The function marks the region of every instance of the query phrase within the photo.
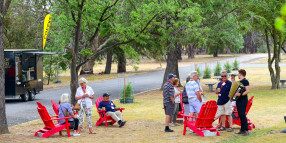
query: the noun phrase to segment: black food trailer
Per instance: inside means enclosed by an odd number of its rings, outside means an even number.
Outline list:
[[[31,101],[35,99],[35,95],[39,93],[39,92],[43,90],[43,59],[42,55],[50,54],[54,54],[55,53],[45,52],[40,51],[42,50],[26,49],[6,49],[5,51],[4,49],[5,67],[5,98],[8,99],[15,99],[20,98],[25,102],[29,100]]]

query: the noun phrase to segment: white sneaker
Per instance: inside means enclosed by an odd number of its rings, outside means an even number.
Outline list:
[[[181,126],[181,124],[177,123],[174,124],[177,126]]]
[[[196,133],[192,130],[190,130],[190,132],[191,134]]]
[[[80,136],[80,134],[76,133],[74,134],[72,135],[74,136]]]
[[[175,127],[175,124],[173,123],[169,126],[174,127]]]

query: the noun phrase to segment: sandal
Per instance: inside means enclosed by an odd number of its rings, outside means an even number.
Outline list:
[[[222,126],[222,127],[219,128],[218,131],[225,131],[226,129],[226,128]]]
[[[96,134],[96,132],[92,132],[94,133],[88,133],[91,134]]]
[[[217,129],[221,128],[222,126],[221,125],[217,125],[216,128]]]
[[[233,128],[230,127],[227,131],[228,132],[233,132],[234,131]]]

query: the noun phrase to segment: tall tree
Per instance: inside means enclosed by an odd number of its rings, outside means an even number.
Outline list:
[[[204,28],[205,28],[209,29],[205,32],[205,34],[207,38],[206,43],[207,49],[209,54],[213,54],[214,57],[217,57],[220,51],[221,52],[225,50],[225,49],[229,49],[230,51],[235,53],[239,51],[239,49],[243,49],[243,39],[240,27],[240,25],[239,21],[235,12],[242,6],[242,3],[238,3],[234,2],[231,3],[227,1],[215,0],[211,1],[200,1],[199,4],[201,5],[204,17],[205,18],[203,22]]]
[[[132,6],[124,1],[116,0],[105,0],[107,1],[95,0],[86,1],[84,0],[61,0],[59,1],[55,1],[52,17],[54,14],[53,26],[57,27],[55,33],[57,40],[61,40],[67,50],[66,52],[70,62],[71,80],[70,84],[72,103],[75,103],[75,95],[78,84],[78,74],[82,66],[92,59],[97,58],[105,53],[105,52],[120,46],[124,47],[123,45],[133,42],[139,41],[142,35],[149,34],[145,32],[156,16],[156,9],[157,5],[148,0],[137,2],[138,9],[126,10],[128,8]],[[95,45],[94,43],[97,39],[98,36],[101,40],[94,52],[91,47]],[[132,48],[124,48],[124,50],[132,50]],[[111,42],[113,44],[107,44]]]
[[[180,78],[178,67],[178,62],[177,49],[182,45],[187,45],[190,41],[196,37],[201,29],[198,27],[201,23],[202,20],[200,7],[198,4],[188,0],[182,0],[178,1],[164,1],[162,4],[165,8],[162,14],[162,19],[164,19],[159,30],[163,36],[161,37],[161,41],[164,41],[167,52],[167,64],[163,79],[161,89],[167,80],[167,75],[171,73],[177,75],[177,78]]]
[[[5,78],[4,55],[4,37],[3,39],[4,31],[4,19],[8,9],[10,5],[12,0],[1,0],[0,3],[0,134],[7,133],[9,132],[8,127],[6,115],[5,100]]]
[[[255,29],[263,31],[264,33],[265,40],[268,53],[268,69],[270,74],[272,86],[270,87],[273,89],[279,89],[280,87],[280,74],[281,70],[279,64],[280,60],[279,58],[282,47],[285,42],[285,33],[282,33],[275,28],[274,21],[275,17],[279,16],[280,14],[280,9],[284,3],[284,0],[277,0],[273,1],[269,0],[259,0],[259,2],[256,0],[253,0],[249,1],[247,6],[241,11],[244,17],[245,18],[249,19],[250,17],[250,21]]]

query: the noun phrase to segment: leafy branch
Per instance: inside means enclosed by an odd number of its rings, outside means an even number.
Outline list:
[[[95,58],[102,54],[103,53],[108,50],[110,50],[117,47],[121,45],[127,44],[133,42],[135,39],[136,38],[146,30],[147,28],[155,18],[156,18],[157,14],[155,15],[149,20],[145,26],[134,38],[121,42],[119,42],[110,46],[106,48],[101,49],[91,56],[81,63],[77,65],[76,70],[77,68],[77,72],[79,70],[81,66],[82,66],[90,60],[90,59]]]

